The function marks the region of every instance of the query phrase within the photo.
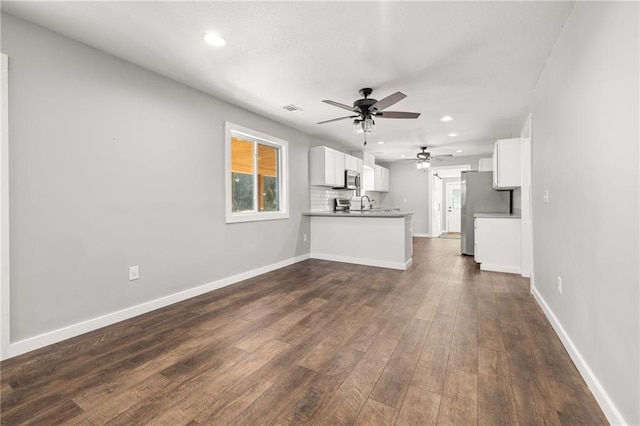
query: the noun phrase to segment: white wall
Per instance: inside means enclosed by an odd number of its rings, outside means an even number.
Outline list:
[[[414,212],[414,235],[431,235],[430,224],[429,185],[429,172],[416,169],[415,161],[398,161],[385,164],[390,170],[390,190],[383,201],[385,206],[399,207],[404,211]],[[488,157],[485,155],[478,155],[476,156],[463,156],[444,159],[438,163],[432,161],[432,165],[438,167],[469,164],[473,170],[477,170],[479,159]]]
[[[534,291],[610,420],[631,425],[640,425],[640,397],[639,204],[639,33],[638,29],[639,5],[635,2],[577,2],[565,26],[534,91],[533,106],[533,161]],[[556,290],[556,276],[563,279],[563,294]],[[543,190],[549,190],[550,203],[543,203]]]
[[[308,254],[309,248],[302,235],[309,232],[309,222],[300,215],[309,208],[307,146],[325,143],[294,130],[221,101],[89,47],[3,13],[2,18],[2,52],[9,55],[9,103],[11,190],[11,341],[16,342],[251,270]],[[226,120],[290,141],[290,219],[275,221],[225,224],[224,192],[224,124]],[[128,266],[140,265],[140,281],[128,282]]]

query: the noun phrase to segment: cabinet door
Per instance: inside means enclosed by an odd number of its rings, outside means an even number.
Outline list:
[[[389,174],[389,169],[383,167],[382,170],[382,184],[381,191],[384,192],[388,192],[389,190],[390,183]]]
[[[345,154],[340,152],[334,151],[335,158],[334,177],[334,186],[344,186],[345,182]]]
[[[389,192],[389,169],[376,165],[374,168],[374,191],[383,192]]]
[[[521,160],[520,155],[520,138],[501,140],[497,141],[494,147],[494,188],[499,189],[512,189],[520,187],[520,164]]]
[[[374,169],[374,191],[381,191],[382,185],[382,167],[375,164]]]
[[[347,155],[345,153],[345,169],[348,170],[354,171],[358,171],[358,160],[355,156]]]
[[[368,191],[375,190],[375,169],[367,166],[363,166],[362,183],[362,189]]]
[[[344,185],[345,163],[345,154],[326,147],[319,146],[310,149],[309,163],[310,181],[311,185],[336,187]]]
[[[324,180],[325,184],[335,186],[333,185],[337,185],[337,179],[335,170],[337,166],[337,157],[336,152],[325,148],[324,159]]]

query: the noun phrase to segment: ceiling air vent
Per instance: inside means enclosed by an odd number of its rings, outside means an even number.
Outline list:
[[[283,106],[284,109],[291,112],[298,111],[302,111],[302,109],[292,104],[288,104],[290,105]]]

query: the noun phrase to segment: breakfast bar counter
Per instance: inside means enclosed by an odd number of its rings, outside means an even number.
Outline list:
[[[412,239],[413,229],[412,225],[413,213],[408,212],[377,210],[365,210],[367,211],[337,212],[307,212],[303,214],[310,217],[310,234],[311,258],[404,270],[410,267],[412,263]]]

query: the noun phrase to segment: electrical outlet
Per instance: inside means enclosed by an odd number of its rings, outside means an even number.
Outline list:
[[[562,278],[559,276],[557,276],[557,289],[560,294],[562,294]]]
[[[544,190],[543,195],[543,199],[544,203],[549,203],[549,190]]]
[[[303,241],[306,242],[307,240],[307,234],[304,234],[303,237]]]
[[[139,266],[136,265],[129,268],[129,281],[138,280],[139,278]]]

